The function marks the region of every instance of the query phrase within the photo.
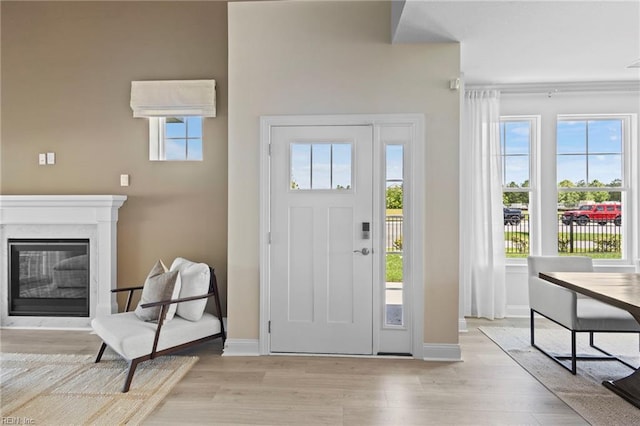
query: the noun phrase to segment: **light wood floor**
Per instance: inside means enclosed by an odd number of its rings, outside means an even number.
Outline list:
[[[407,359],[389,359],[282,356],[248,357],[220,357],[221,346],[218,342],[204,345],[187,352],[200,357],[199,361],[144,423],[152,425],[205,424],[383,425],[454,424],[492,425],[503,424],[533,425],[588,424],[582,418],[546,389],[478,330],[477,326],[528,326],[525,320],[488,321],[473,319],[468,321],[469,332],[460,335],[464,362],[438,363]],[[1,330],[0,347],[1,352],[13,352],[94,354],[99,346],[98,337],[87,332],[6,330]]]

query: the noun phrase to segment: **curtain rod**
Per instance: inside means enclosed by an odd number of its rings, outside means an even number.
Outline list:
[[[550,96],[554,94],[575,92],[636,92],[640,91],[640,80],[631,80],[629,81],[613,81],[605,82],[601,81],[591,82],[558,82],[536,83],[505,84],[485,85],[466,85],[465,90],[498,90],[503,94],[529,94],[544,93]]]

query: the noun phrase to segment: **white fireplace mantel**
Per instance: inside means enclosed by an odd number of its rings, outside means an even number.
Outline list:
[[[0,290],[1,306],[0,326],[6,327],[81,328],[89,327],[91,319],[96,316],[116,312],[117,307],[115,298],[110,291],[116,287],[117,269],[117,232],[118,210],[128,198],[123,195],[5,195],[0,197]],[[8,240],[15,238],[89,238],[90,264],[89,317],[60,317],[8,316]]]

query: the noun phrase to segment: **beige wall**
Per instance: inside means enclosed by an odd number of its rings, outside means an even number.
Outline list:
[[[1,1],[1,25],[2,129],[1,136],[0,190],[1,194],[123,194],[129,197],[120,212],[118,235],[118,281],[121,286],[141,282],[158,257],[170,263],[177,255],[206,262],[215,267],[224,292],[226,287],[227,217],[227,23],[225,2],[14,2]],[[148,125],[146,119],[134,119],[129,104],[131,80],[160,79],[192,79],[213,77],[217,82],[217,117],[204,120],[204,162],[148,162]],[[38,152],[56,152],[57,162],[55,166],[38,166]],[[131,174],[131,186],[123,188],[118,185],[121,173]]]
[[[281,2],[229,3],[229,234],[228,257],[229,303],[228,308],[230,338],[257,340],[259,323],[259,121],[260,115],[367,113],[424,113],[426,118],[426,145],[424,163],[427,190],[425,194],[425,329],[424,342],[456,344],[458,321],[458,164],[459,93],[448,90],[448,80],[459,76],[460,50],[457,44],[390,45],[390,4],[386,2]]]

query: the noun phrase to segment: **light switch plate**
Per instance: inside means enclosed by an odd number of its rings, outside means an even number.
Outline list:
[[[120,185],[124,187],[127,186],[129,186],[129,175],[127,174],[121,174],[120,177]]]
[[[39,153],[38,157],[39,165],[46,165],[46,154],[44,153]]]
[[[50,165],[55,164],[55,153],[53,152],[48,152],[46,155],[46,163]]]

